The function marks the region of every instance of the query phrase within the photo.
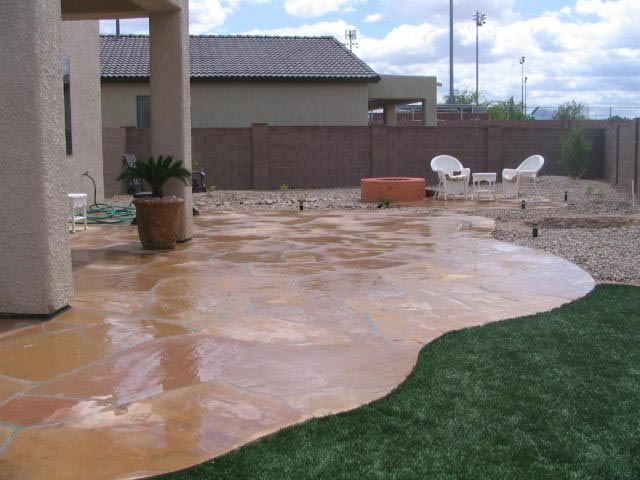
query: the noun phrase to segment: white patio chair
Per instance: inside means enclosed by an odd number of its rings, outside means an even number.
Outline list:
[[[437,173],[439,181],[435,197],[443,193],[446,201],[449,195],[464,195],[466,199],[468,194],[471,171],[469,168],[464,168],[459,160],[449,155],[439,155],[432,159],[430,165],[433,172]]]
[[[541,197],[536,184],[536,179],[539,172],[542,168],[544,164],[544,158],[540,155],[533,155],[524,160],[516,169],[504,169],[502,172],[502,178],[504,197],[507,198],[518,198],[521,179],[529,179],[533,184],[537,195]]]

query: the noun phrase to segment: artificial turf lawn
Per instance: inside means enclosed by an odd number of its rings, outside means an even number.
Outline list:
[[[389,396],[353,411],[303,423],[185,472],[162,477],[167,480],[228,479],[416,479],[462,478],[482,479],[527,478],[631,478],[640,479],[640,288],[620,286],[599,286],[590,296],[551,312],[448,334],[425,347],[411,376]]]

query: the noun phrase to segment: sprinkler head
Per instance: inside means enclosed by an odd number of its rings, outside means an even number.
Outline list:
[[[536,223],[533,224],[532,234],[533,238],[538,238],[538,224]]]
[[[568,191],[565,191],[564,194],[564,201],[567,202],[568,200]]]

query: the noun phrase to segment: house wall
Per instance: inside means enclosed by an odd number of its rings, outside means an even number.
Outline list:
[[[64,131],[62,39],[59,2],[35,0],[2,0],[0,12],[0,109],[0,163],[2,170],[0,177],[0,227],[0,314],[21,314],[48,315],[68,305],[73,293],[70,251],[64,221],[67,211],[67,199],[63,187],[67,173],[64,164]]]
[[[139,95],[150,95],[150,86],[148,82],[111,82],[107,83],[103,82],[101,87],[102,120],[104,128],[137,127],[136,97]]]
[[[221,82],[191,81],[192,128],[246,128],[255,123],[268,123],[274,126],[366,126],[368,122],[368,91],[366,83],[331,82]],[[149,95],[149,86],[147,82],[102,82],[103,126],[109,128],[136,126],[136,95]]]
[[[255,125],[250,128],[222,129],[192,129],[194,157],[207,174],[207,183],[221,189],[276,188],[285,183],[295,188],[357,186],[361,178],[373,176],[408,176],[425,177],[429,183],[435,184],[437,180],[427,165],[438,154],[448,153],[460,158],[464,165],[476,172],[500,172],[504,168],[514,168],[528,156],[541,153],[546,159],[542,174],[566,175],[566,169],[561,159],[561,145],[570,133],[573,125],[567,122],[500,122],[460,121],[437,127],[388,127],[384,126],[350,127],[292,127]],[[594,146],[589,163],[588,178],[600,178],[604,175],[606,122],[582,122]],[[142,158],[149,156],[149,130],[129,128],[116,130],[126,130],[126,150]],[[105,172],[109,163],[116,163],[119,169],[121,151],[109,158],[105,157]],[[114,183],[112,189],[122,189],[121,185]]]
[[[70,59],[70,87],[73,154],[65,156],[65,164],[67,172],[65,188],[67,192],[88,193],[89,202],[93,203],[94,187],[90,180],[82,173],[87,172],[96,180],[96,201],[101,201],[104,197],[102,148],[101,108],[98,21],[64,21],[62,25],[62,55]]]

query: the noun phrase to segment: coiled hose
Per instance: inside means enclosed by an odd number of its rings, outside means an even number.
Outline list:
[[[114,224],[131,223],[136,217],[136,210],[134,206],[123,207],[121,206],[114,206],[106,204],[92,204],[87,210],[87,222],[93,224]]]

